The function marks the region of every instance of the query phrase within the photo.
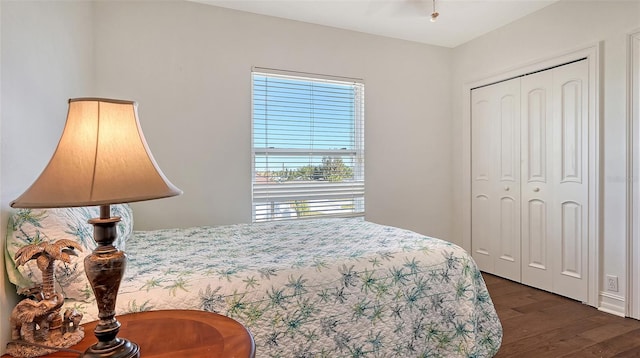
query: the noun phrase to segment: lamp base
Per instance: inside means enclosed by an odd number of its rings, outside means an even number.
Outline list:
[[[89,347],[84,353],[83,358],[140,358],[140,351],[139,346],[135,343],[122,338],[116,338],[111,345],[105,346],[102,342]]]
[[[117,235],[116,224],[120,221],[120,217],[110,217],[110,205],[101,205],[100,210],[100,218],[88,220],[94,227],[94,238],[98,245],[90,255],[86,256],[84,262],[86,275],[94,293],[99,312],[99,322],[93,330],[98,342],[87,349],[82,357],[91,358],[140,358],[140,350],[137,344],[128,340],[116,337],[120,329],[120,324],[115,317],[115,305],[120,283],[126,267],[126,255],[112,245]]]

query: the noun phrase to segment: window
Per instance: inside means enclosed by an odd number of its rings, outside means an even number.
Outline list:
[[[321,77],[300,76],[287,72],[254,68],[252,75],[253,90],[252,115],[253,178],[252,182],[253,208],[253,221],[263,221],[305,218],[323,216],[364,216],[364,85],[361,80],[350,80]]]

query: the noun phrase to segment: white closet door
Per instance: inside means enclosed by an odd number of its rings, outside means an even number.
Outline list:
[[[496,151],[494,147],[495,139],[493,117],[494,116],[493,95],[494,89],[492,85],[471,91],[472,107],[471,121],[472,141],[471,146],[472,204],[471,227],[472,239],[472,256],[481,270],[490,273],[494,273],[494,256],[492,238],[496,236],[494,216],[488,214],[495,211],[495,196],[493,190],[492,180],[495,180],[493,165]]]
[[[472,97],[472,256],[482,270],[517,281],[520,280],[520,111],[520,79],[514,79],[497,84],[473,90]]]
[[[521,82],[522,104],[522,129],[521,133],[522,157],[522,190],[521,194],[522,202],[522,283],[552,292],[552,271],[553,263],[550,255],[552,246],[551,224],[549,220],[553,200],[551,172],[552,167],[549,163],[553,161],[553,152],[551,148],[553,122],[552,95],[552,71],[548,70],[523,77]]]
[[[587,277],[588,209],[588,74],[587,61],[580,61],[524,77],[522,81],[523,102],[522,107],[522,247],[523,261],[522,282],[540,288],[582,301],[587,301],[588,285]]]
[[[588,129],[588,71],[587,62],[585,60],[553,69],[554,110],[553,133],[553,167],[554,177],[553,186],[554,198],[552,235],[554,240],[551,248],[554,262],[554,292],[584,302],[588,300],[588,264],[588,198],[589,194],[588,165],[589,142]]]

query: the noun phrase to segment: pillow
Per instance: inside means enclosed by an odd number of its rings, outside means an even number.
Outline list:
[[[84,272],[84,257],[90,254],[97,245],[93,238],[93,226],[88,223],[89,219],[99,217],[99,207],[92,207],[59,208],[51,209],[19,209],[10,216],[8,223],[5,256],[5,261],[9,280],[16,285],[18,290],[31,287],[42,283],[41,272],[38,268],[35,260],[31,260],[20,266],[16,266],[14,255],[20,248],[30,244],[42,242],[52,242],[62,239],[68,239],[77,242],[83,251],[75,250],[79,257],[71,256],[71,262],[56,261],[56,266],[54,270],[55,286],[56,291],[63,294],[67,298],[79,300],[88,300],[94,295]],[[133,215],[130,206],[126,204],[111,205],[111,215],[121,217],[121,221],[117,225],[117,237],[113,245],[124,252],[126,240],[131,236],[133,229]]]

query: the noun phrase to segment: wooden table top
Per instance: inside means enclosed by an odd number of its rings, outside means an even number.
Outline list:
[[[255,354],[255,345],[251,335],[242,324],[228,317],[213,313],[203,311],[187,310],[162,310],[136,313],[117,316],[118,321],[122,324],[118,337],[125,338],[139,345],[142,358],[179,357],[213,357],[236,358],[253,358]],[[83,325],[85,333],[85,338],[71,349],[83,351],[98,341],[92,333],[98,321],[94,321]],[[58,352],[45,357],[78,357],[76,353],[64,352]]]

